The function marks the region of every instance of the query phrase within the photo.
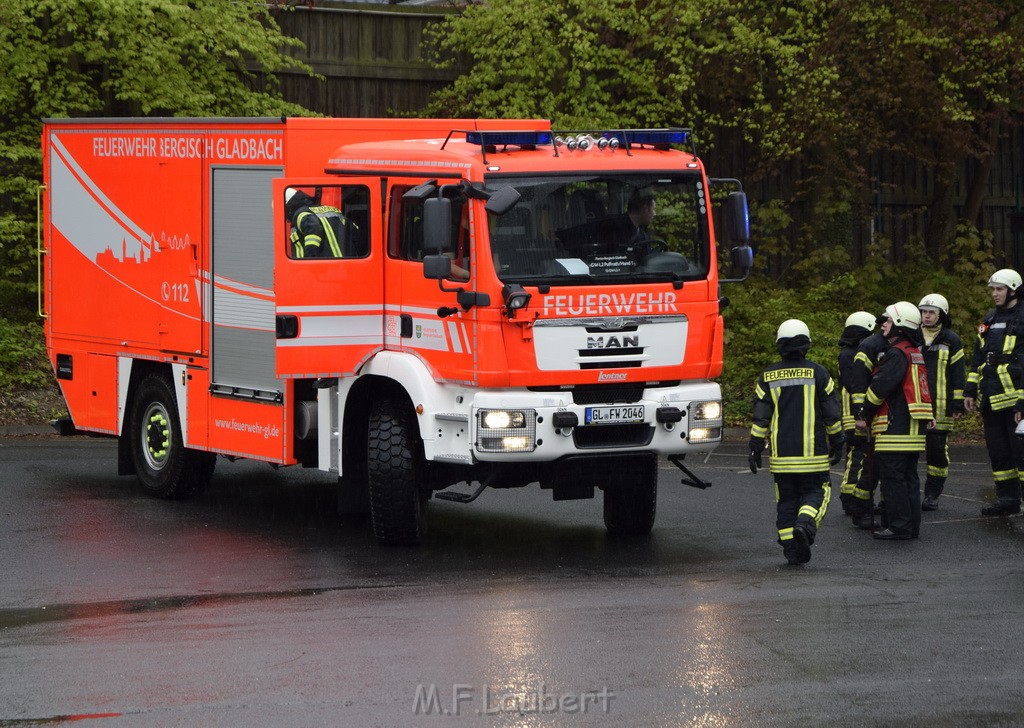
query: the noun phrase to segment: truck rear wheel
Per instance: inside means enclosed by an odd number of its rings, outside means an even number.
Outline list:
[[[201,494],[212,476],[215,464],[215,454],[190,450],[184,447],[177,404],[173,386],[168,378],[161,374],[148,374],[141,381],[134,397],[129,427],[132,455],[138,479],[145,492],[162,499],[182,499]]]
[[[391,399],[373,400],[370,407],[368,435],[367,472],[371,518],[374,534],[380,543],[391,545],[416,545],[422,541],[426,532],[426,514],[427,496],[423,487],[423,463],[422,448],[417,425],[410,406]]]
[[[649,534],[653,527],[656,511],[658,470],[656,458],[652,455],[621,459],[610,471],[604,484],[603,509],[604,520],[608,534],[619,536],[640,536]]]

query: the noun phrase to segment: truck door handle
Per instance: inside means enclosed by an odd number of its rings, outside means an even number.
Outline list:
[[[410,314],[400,314],[400,334],[401,338],[412,338],[413,334],[413,320]]]
[[[280,314],[276,316],[276,339],[283,339],[296,338],[298,335],[298,320],[297,316],[289,314]]]

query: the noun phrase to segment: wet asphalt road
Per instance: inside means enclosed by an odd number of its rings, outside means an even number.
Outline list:
[[[607,540],[599,500],[554,503],[541,490],[487,491],[472,505],[432,501],[429,544],[416,550],[377,547],[366,522],[336,518],[330,479],[316,472],[221,460],[207,495],[194,502],[164,503],[140,494],[131,478],[116,477],[116,449],[111,441],[0,439],[0,726],[45,725],[79,718],[83,725],[323,726],[574,725],[697,726],[827,725],[974,726],[1024,725],[1024,519],[979,519],[979,506],[992,495],[984,453],[978,448],[954,449],[953,473],[939,511],[925,514],[920,541],[885,543],[850,527],[834,500],[807,567],[786,567],[774,539],[774,498],[769,474],[749,475],[738,444],[725,445],[698,471],[715,482],[707,492],[681,486],[674,467],[662,463],[657,524],[648,541]]]

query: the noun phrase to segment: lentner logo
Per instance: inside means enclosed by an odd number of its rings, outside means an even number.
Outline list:
[[[598,375],[598,382],[607,381],[625,381],[628,375],[624,372],[620,373],[616,372],[608,372],[600,371]]]

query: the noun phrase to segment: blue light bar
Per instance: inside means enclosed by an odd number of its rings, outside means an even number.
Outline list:
[[[655,145],[686,144],[689,139],[689,132],[685,129],[666,129],[662,130],[627,130],[620,132],[610,132],[604,136],[608,138],[615,137],[619,139],[620,143],[629,144],[644,144]]]
[[[466,133],[466,143],[482,146],[533,146],[551,144],[552,136],[550,131],[477,131]]]

